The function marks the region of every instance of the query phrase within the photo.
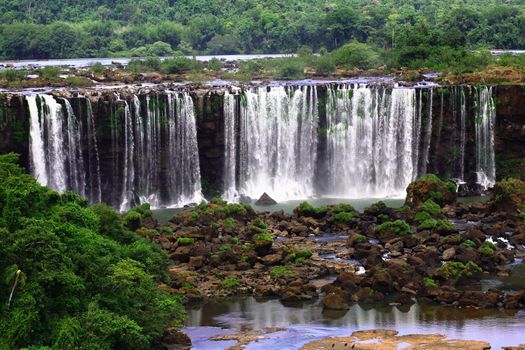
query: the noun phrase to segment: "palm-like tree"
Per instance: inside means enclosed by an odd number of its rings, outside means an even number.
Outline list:
[[[10,295],[8,300],[7,307],[9,308],[16,288],[19,287],[21,288],[25,286],[26,282],[26,275],[21,271],[15,263],[6,269],[5,278],[5,283],[9,286],[10,290]]]

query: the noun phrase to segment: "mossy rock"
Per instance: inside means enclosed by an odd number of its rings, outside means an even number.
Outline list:
[[[452,182],[445,182],[435,175],[431,174],[427,174],[409,185],[407,189],[407,195],[405,205],[413,209],[414,209],[421,205],[430,199],[439,205],[442,206],[455,203],[457,199],[456,185]]]
[[[493,196],[490,202],[491,211],[503,211],[510,214],[514,214],[525,206],[525,182],[518,179],[510,178],[496,183],[493,189]]]

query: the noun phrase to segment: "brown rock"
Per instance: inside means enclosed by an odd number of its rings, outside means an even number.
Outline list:
[[[190,349],[192,344],[190,338],[183,332],[176,328],[169,328],[164,331],[161,340],[161,344],[165,350],[183,350]]]
[[[268,266],[277,265],[279,265],[280,264],[282,260],[282,256],[279,254],[269,254],[271,255],[267,255],[262,258],[263,263]]]
[[[341,296],[341,295],[334,293],[329,293],[321,300],[321,304],[327,309],[336,310],[345,310],[349,309],[349,306]]]
[[[442,254],[442,260],[447,261],[454,259],[455,255],[456,255],[456,251],[454,247],[453,247],[446,249]]]
[[[195,256],[189,258],[189,265],[195,269],[201,268],[204,264],[204,257],[202,256]]]

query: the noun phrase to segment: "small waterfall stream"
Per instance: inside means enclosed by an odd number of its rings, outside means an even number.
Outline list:
[[[495,153],[494,140],[495,136],[494,132],[496,115],[496,110],[491,87],[481,87],[477,92],[477,97],[476,101],[477,107],[477,113],[475,118],[476,160],[476,169],[477,183],[485,190],[493,186],[496,180]]]

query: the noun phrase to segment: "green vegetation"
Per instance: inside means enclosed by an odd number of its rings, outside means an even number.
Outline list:
[[[423,283],[426,288],[437,288],[438,286],[438,285],[435,280],[429,277],[425,277],[423,280]]]
[[[182,246],[187,246],[192,245],[194,244],[194,240],[193,238],[185,237],[181,237],[177,239],[177,243]]]
[[[339,212],[339,213],[332,215],[327,221],[332,222],[338,224],[348,224],[352,223],[355,216],[355,212]]]
[[[454,261],[455,262],[447,262],[442,266],[438,270],[443,277],[449,279],[449,278],[472,277],[475,273],[484,271],[475,263],[471,261],[467,263],[458,262]]]
[[[240,282],[237,278],[233,277],[229,277],[221,281],[221,286],[225,289],[229,289],[233,288],[238,287],[240,286]]]
[[[231,229],[235,227],[235,222],[233,218],[229,217],[230,218],[226,218],[223,222],[224,227]]]
[[[486,256],[490,256],[494,255],[494,251],[496,250],[496,246],[491,242],[489,241],[485,241],[484,243],[478,250],[480,253]]]
[[[232,249],[231,245],[227,244],[224,244],[220,246],[219,249],[221,251],[230,251]]]
[[[305,202],[300,203],[300,205],[294,209],[294,213],[295,213],[300,216],[313,217],[323,217],[327,214],[328,210],[326,207],[315,208],[309,203],[305,201]]]
[[[286,266],[274,266],[270,271],[270,273],[271,275],[276,277],[281,276],[285,276],[293,274],[293,272],[285,267]]]
[[[81,349],[153,349],[157,339],[167,327],[180,325],[184,315],[181,299],[170,295],[158,288],[158,283],[166,279],[169,259],[162,249],[128,230],[121,215],[102,205],[88,207],[85,200],[70,192],[59,194],[38,184],[34,178],[22,172],[16,154],[0,155],[0,272],[3,286],[0,290],[0,346],[4,349],[26,348]]]
[[[453,230],[453,226],[451,222],[447,220],[426,219],[428,220],[423,221],[418,227],[419,230],[434,230],[440,233],[449,232]]]
[[[376,226],[375,231],[382,234],[391,235],[395,235],[404,236],[410,234],[411,232],[410,226],[404,221],[402,220],[395,220],[397,221],[390,222],[386,222],[380,225]]]
[[[263,234],[259,234],[254,237],[254,241],[256,242],[265,243],[269,242],[273,242],[273,238],[270,234],[266,233],[261,233]]]
[[[469,248],[476,248],[476,243],[471,240],[465,240],[461,245],[462,247]]]

